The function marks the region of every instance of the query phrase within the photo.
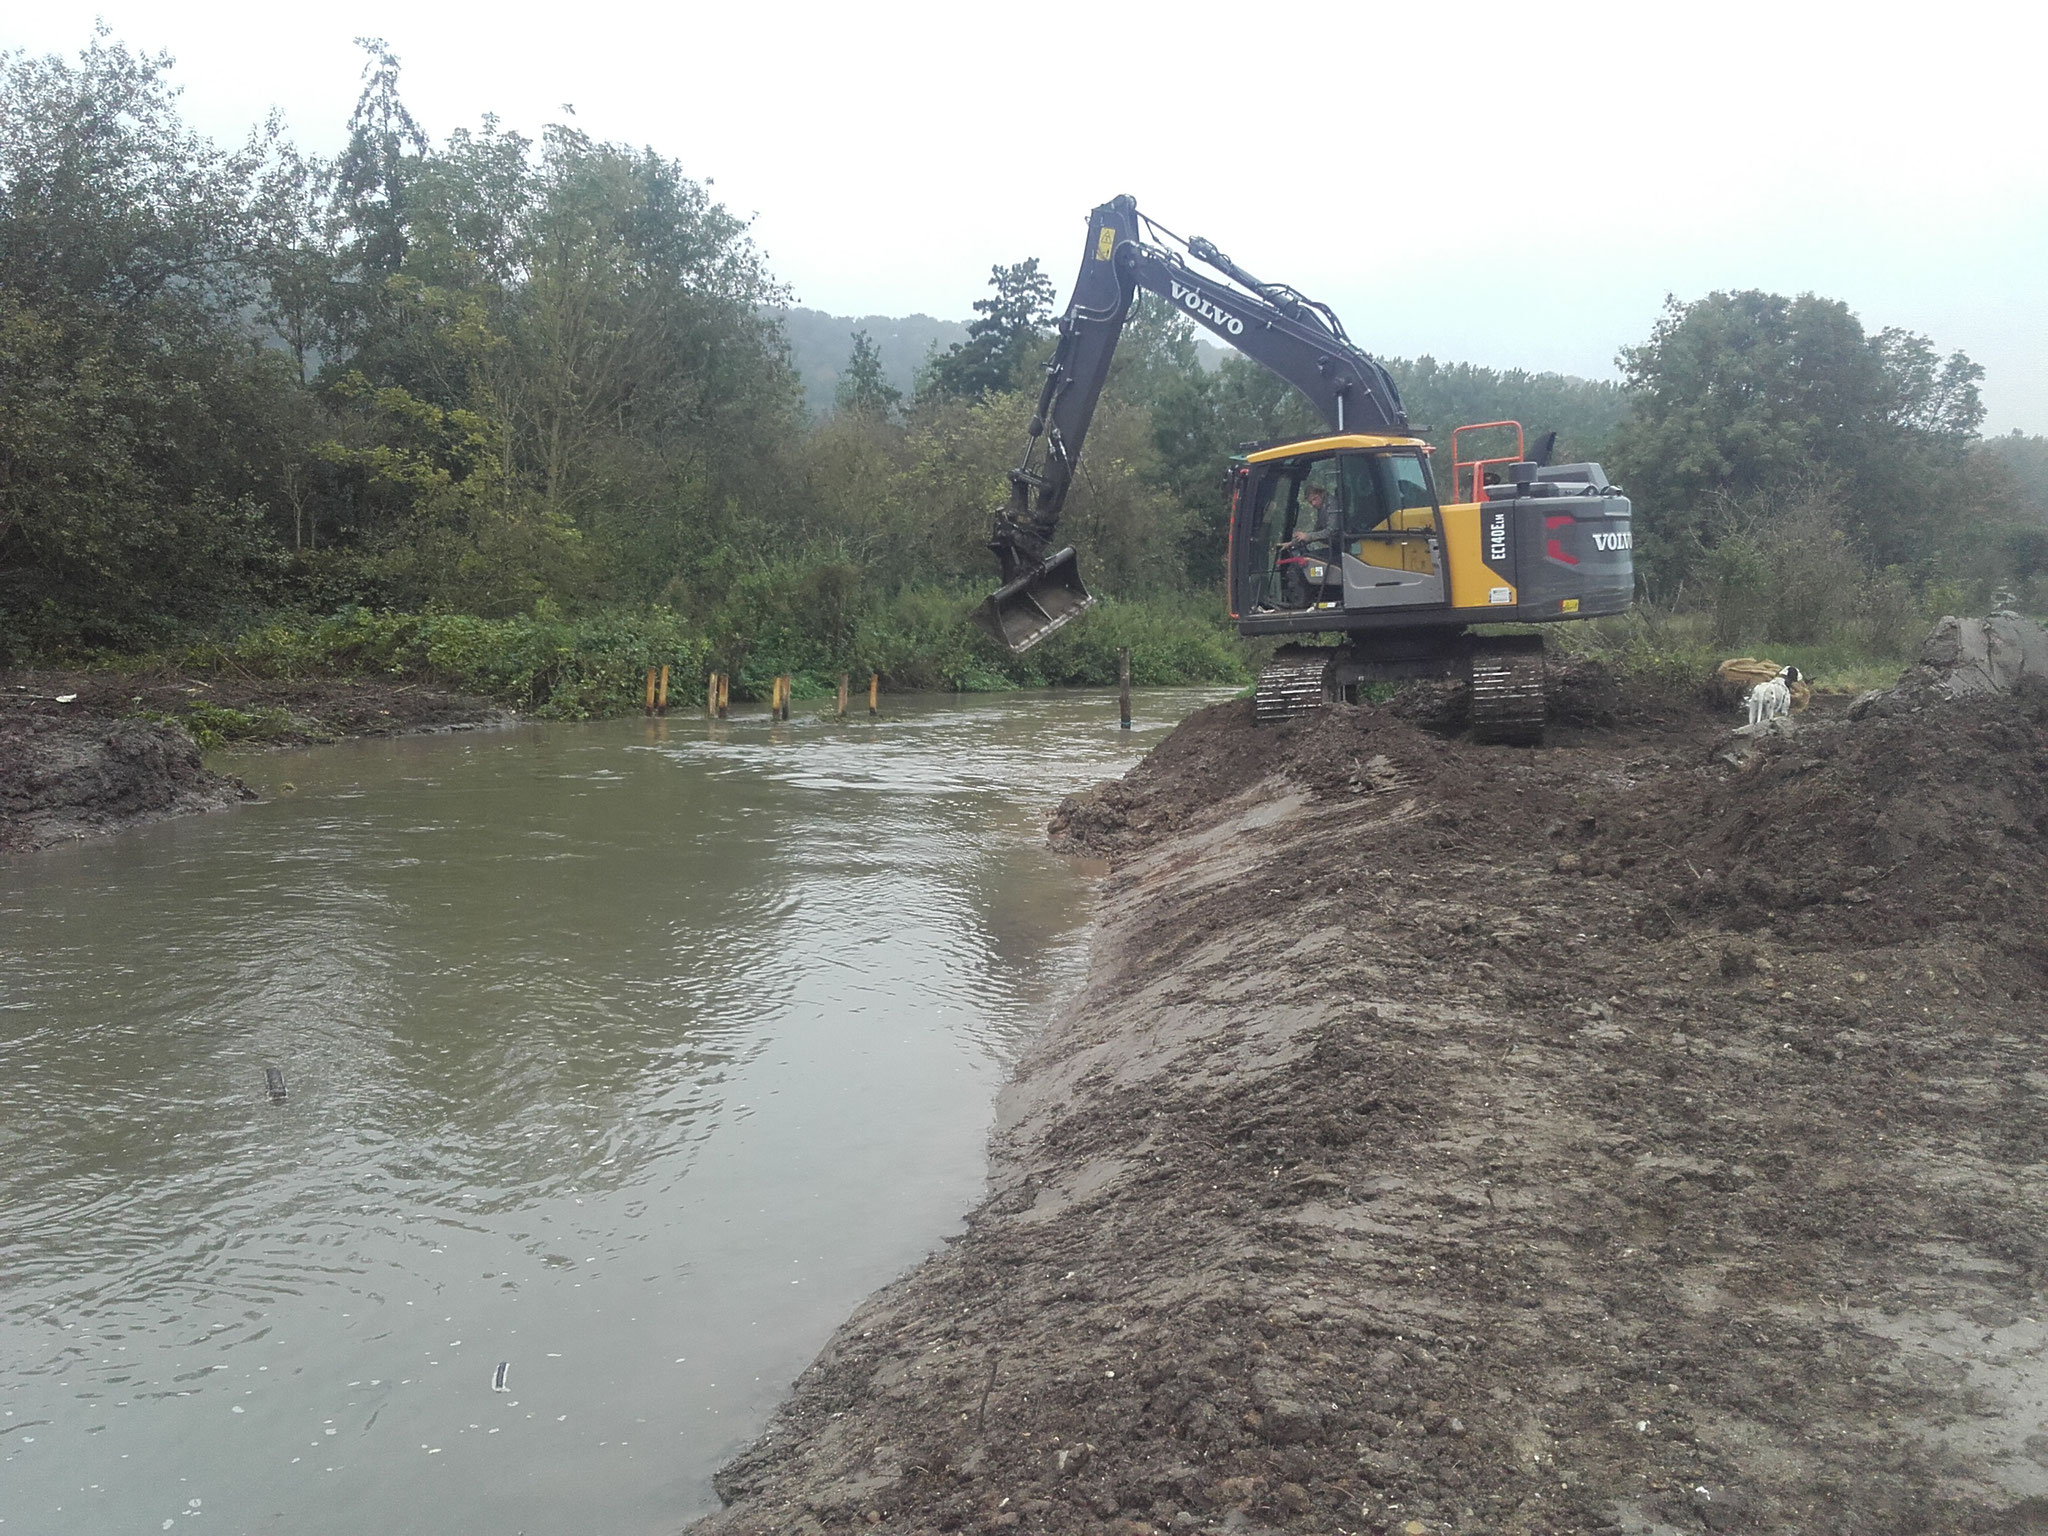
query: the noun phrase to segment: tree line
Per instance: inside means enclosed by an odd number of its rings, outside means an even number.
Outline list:
[[[0,58],[0,659],[136,651],[365,612],[584,623],[595,613],[652,613],[732,672],[888,666],[911,682],[1081,681],[1108,664],[1099,644],[1066,636],[1036,662],[1014,664],[959,627],[993,568],[983,544],[1049,350],[1055,287],[1034,259],[997,267],[964,340],[928,356],[911,391],[892,385],[867,334],[850,334],[832,410],[812,416],[776,314],[788,299],[739,220],[672,159],[555,125],[534,141],[490,119],[435,142],[405,108],[391,51],[367,39],[362,89],[337,156],[302,155],[275,120],[224,150],[183,123],[166,57],[138,54],[101,32],[76,58]],[[1811,625],[1816,583],[1838,618],[2011,588],[2038,604],[2048,595],[2048,516],[2038,494],[2041,439],[1981,442],[1980,368],[1908,332],[1868,332],[1842,303],[1735,292],[1671,305],[1611,384],[1416,359],[1389,363],[1413,418],[1446,435],[1459,421],[1512,417],[1560,433],[1560,457],[1599,457],[1636,500],[1645,593],[1663,604],[1712,603],[1739,629]],[[1144,302],[1121,347],[1068,514],[1091,581],[1127,609],[1107,626],[1175,657],[1153,680],[1241,671],[1220,631],[1221,475],[1233,447],[1313,427],[1285,386],[1239,357],[1206,369],[1184,318]]]

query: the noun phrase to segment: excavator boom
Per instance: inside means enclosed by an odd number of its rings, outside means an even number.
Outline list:
[[[1379,364],[1350,343],[1331,311],[1286,287],[1262,283],[1204,239],[1182,242],[1186,256],[1169,244],[1174,238],[1143,217],[1130,196],[1120,196],[1092,211],[1080,270],[1030,426],[1022,461],[1010,474],[1009,503],[997,514],[989,545],[997,557],[1003,582],[977,612],[976,622],[1015,653],[1035,645],[1091,605],[1071,547],[1054,550],[1053,540],[1084,442],[1138,289],[1152,292],[1230,345],[1302,391],[1334,432],[1407,433],[1408,423],[1393,381]],[[1224,274],[1219,278],[1193,266],[1190,257]]]

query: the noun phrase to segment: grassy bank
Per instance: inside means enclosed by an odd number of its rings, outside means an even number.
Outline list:
[[[1584,623],[1545,626],[1551,645],[1570,654],[1598,658],[1638,689],[1674,698],[1694,695],[1722,661],[1740,655],[1760,656],[1798,667],[1819,692],[1851,695],[1873,688],[1890,688],[1913,659],[1933,618],[1901,627],[1899,639],[1874,646],[1866,636],[1837,634],[1801,641],[1754,639],[1744,642],[1717,641],[1715,615],[1710,612],[1676,613],[1642,604],[1626,615]]]
[[[798,699],[830,697],[842,672],[862,683],[875,671],[888,691],[991,691],[1035,687],[1113,687],[1121,648],[1130,649],[1134,682],[1141,686],[1241,686],[1251,681],[1261,649],[1239,639],[1214,601],[1191,597],[1108,600],[1022,657],[1007,654],[967,621],[980,593],[927,586],[837,607],[815,592],[809,602],[735,602],[696,622],[668,609],[610,610],[574,618],[542,613],[506,618],[351,609],[324,616],[282,615],[233,636],[150,657],[99,657],[95,669],[109,675],[229,679],[288,686],[350,680],[385,687],[411,683],[545,718],[580,720],[638,710],[649,665],[670,666],[674,701],[688,708],[709,670],[729,672],[739,699],[765,700],[774,676],[791,675]],[[1730,644],[1712,611],[1673,612],[1642,604],[1617,619],[1542,627],[1553,649],[1603,660],[1638,690],[1689,699],[1727,656],[1753,653],[1798,666],[1823,692],[1851,693],[1894,683],[1932,620],[1895,624],[1881,645],[1862,632],[1839,632],[1801,641],[1755,640]],[[165,713],[155,705],[139,712],[183,725],[205,746],[240,740],[303,740],[319,734],[304,715],[265,697],[207,701],[196,696]]]
[[[890,691],[1108,686],[1116,683],[1118,649],[1131,649],[1133,680],[1142,686],[1242,684],[1252,676],[1250,654],[1212,604],[1189,598],[1102,601],[1089,615],[1021,658],[1009,655],[965,621],[979,595],[925,587],[860,606],[850,613],[773,614],[752,626],[736,617],[702,627],[669,610],[609,611],[572,619],[543,614],[503,618],[351,609],[327,616],[282,615],[230,639],[195,644],[168,656],[100,659],[108,670],[163,668],[288,682],[324,678],[402,679],[467,693],[543,718],[581,719],[639,709],[647,666],[667,664],[678,699],[690,700],[708,669],[729,671],[740,698],[766,698],[773,676],[791,674],[798,698],[830,695],[841,673],[879,673]],[[261,737],[282,722],[194,703],[187,725],[206,742]]]

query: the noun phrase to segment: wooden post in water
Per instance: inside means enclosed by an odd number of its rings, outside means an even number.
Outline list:
[[[708,718],[716,718],[718,697],[718,673],[712,672],[707,674],[706,713]]]
[[[871,673],[870,685],[868,692],[868,712],[871,718],[879,715],[879,672]]]
[[[724,719],[728,718],[730,699],[730,674],[719,673],[717,685],[717,718]]]
[[[780,712],[779,718],[785,722],[790,718],[790,705],[793,688],[793,677],[785,674],[780,680],[781,685]]]
[[[655,713],[656,668],[651,665],[647,669],[645,689],[644,710],[645,715],[651,717]]]
[[[660,668],[660,674],[656,705],[656,713],[665,718],[667,711],[670,680],[670,666],[664,663]]]
[[[847,673],[842,672],[839,676],[837,694],[837,715],[842,718],[846,716],[848,710],[850,677]]]
[[[1120,729],[1127,730],[1132,728],[1132,706],[1130,652],[1128,647],[1121,647],[1118,654],[1120,697]]]

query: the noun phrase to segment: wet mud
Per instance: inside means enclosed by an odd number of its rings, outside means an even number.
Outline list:
[[[400,681],[331,679],[282,681],[164,670],[136,672],[39,670],[0,672],[0,853],[28,850],[182,815],[221,809],[254,797],[238,778],[206,769],[187,723],[219,722],[233,711],[233,728],[252,731],[243,744],[256,747],[293,747],[357,736],[469,727],[513,718],[485,700]]]
[[[1257,731],[1241,701],[1198,713],[1127,777],[1060,806],[1054,843],[1109,860],[1090,984],[1031,1051],[1001,1103],[988,1197],[948,1249],[868,1302],[803,1375],[764,1437],[720,1474],[728,1506],[700,1532],[988,1531],[1113,1532],[2015,1532],[2048,1530],[2048,790],[2048,691],[2024,682],[2012,693],[1932,699],[1852,721],[1837,705],[1745,733],[1734,714],[1633,703],[1613,688],[1543,750],[1479,747],[1432,730],[1443,710],[1406,698]]]

